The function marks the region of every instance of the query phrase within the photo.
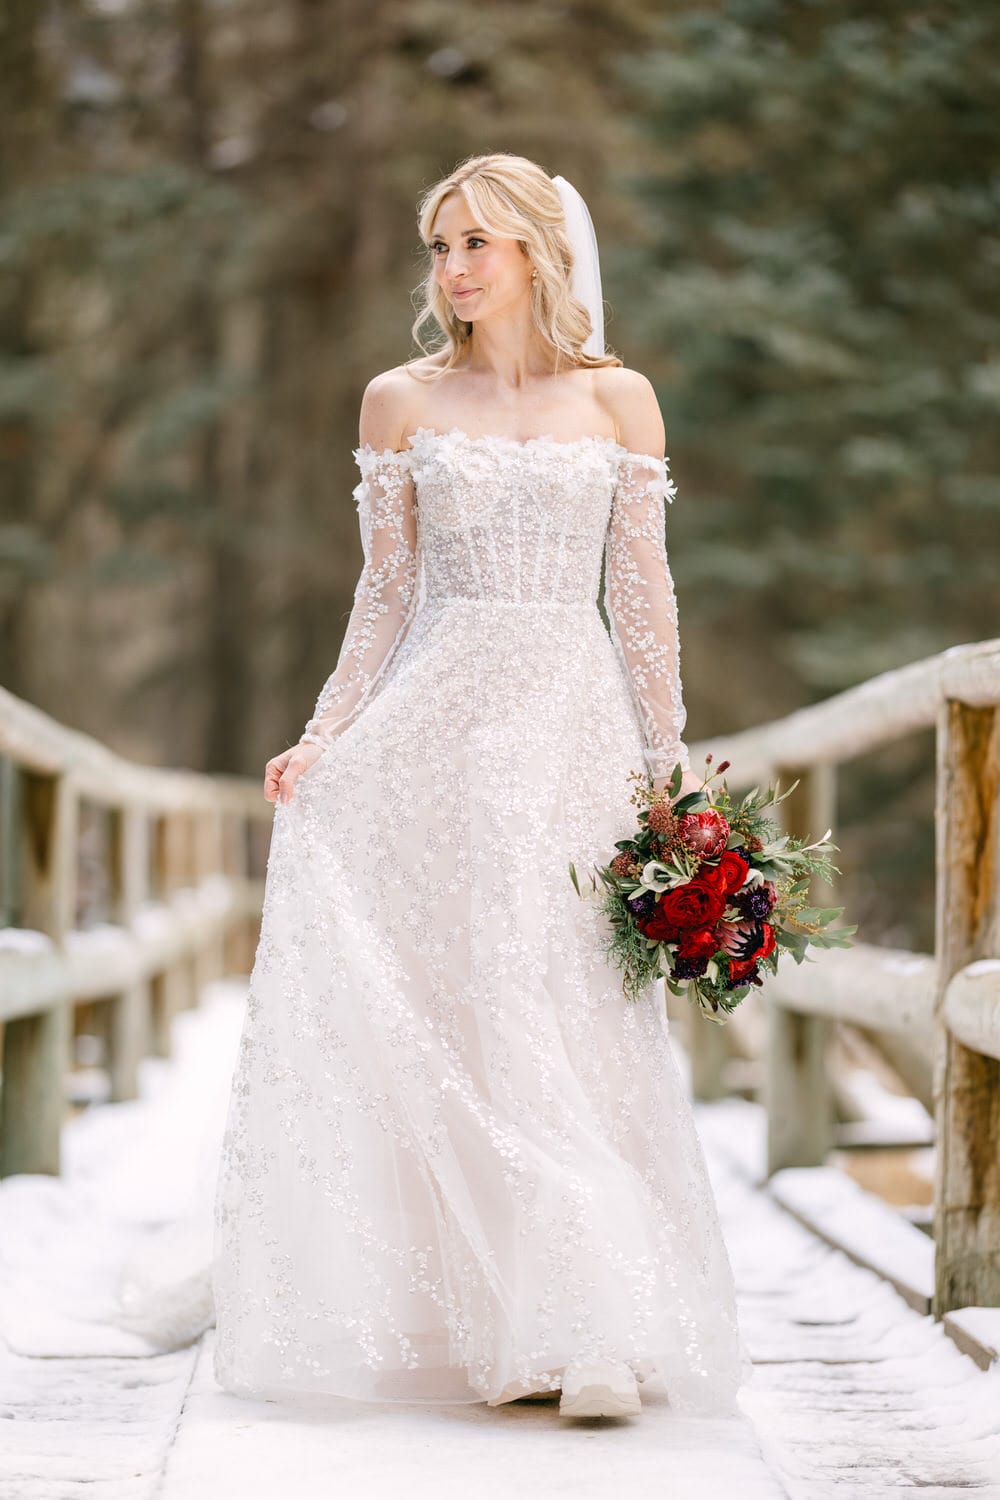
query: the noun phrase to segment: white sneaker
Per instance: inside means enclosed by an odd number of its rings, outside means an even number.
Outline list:
[[[559,1411],[561,1416],[584,1417],[638,1415],[641,1411],[641,1402],[635,1376],[629,1366],[620,1361],[607,1359],[580,1360],[572,1361],[563,1374]]]
[[[487,1400],[487,1405],[493,1407],[519,1400],[531,1400],[535,1401],[550,1400],[559,1397],[559,1390],[547,1387],[523,1389],[528,1382],[522,1381],[517,1381],[503,1389],[500,1395]]]

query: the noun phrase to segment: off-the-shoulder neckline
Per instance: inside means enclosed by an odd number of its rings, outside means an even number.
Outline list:
[[[459,438],[469,443],[491,443],[517,449],[525,449],[540,445],[570,449],[590,444],[605,445],[622,456],[654,464],[667,464],[666,457],[635,452],[611,437],[595,434],[587,434],[570,440],[556,439],[550,433],[521,439],[498,434],[471,434],[457,425],[444,431],[427,426],[418,426],[414,431],[403,436],[410,446],[396,450],[387,447],[380,453],[369,444],[363,444],[355,451],[383,458],[399,457],[414,452],[417,445],[416,440],[427,437],[439,439]]]

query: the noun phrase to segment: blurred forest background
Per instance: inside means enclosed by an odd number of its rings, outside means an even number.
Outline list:
[[[352,496],[359,399],[370,376],[411,356],[412,296],[427,263],[415,229],[419,193],[472,151],[515,150],[568,177],[588,199],[600,238],[610,345],[658,388],[679,497],[668,516],[670,554],[679,599],[689,739],[746,727],[948,646],[996,635],[1000,518],[1000,176],[997,140],[1000,10],[925,0],[537,3],[439,0],[6,0],[0,11],[0,66],[5,104],[0,155],[0,438],[4,491],[0,530],[0,682],[65,722],[144,762],[262,775],[265,760],[295,742],[337,655],[362,557]],[[838,837],[845,898],[864,938],[927,948],[932,944],[933,742],[929,733],[853,763],[841,778]]]

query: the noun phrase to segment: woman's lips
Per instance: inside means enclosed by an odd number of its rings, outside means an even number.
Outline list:
[[[461,299],[474,294],[480,290],[479,288],[472,288],[458,291],[453,294],[456,299]]]

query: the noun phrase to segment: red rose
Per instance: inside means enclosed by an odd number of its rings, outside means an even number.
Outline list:
[[[729,976],[731,980],[743,979],[750,975],[759,961],[769,955],[775,947],[775,938],[773,926],[766,922],[761,922],[761,937],[755,951],[739,959],[729,959]]]
[[[670,941],[675,939],[677,934],[671,925],[664,919],[661,906],[658,901],[651,913],[647,917],[636,916],[636,923],[642,933],[649,938],[656,941]]]
[[[725,894],[724,874],[718,865],[703,862],[698,869],[696,878],[703,884],[721,892]]]
[[[660,941],[675,941],[686,931],[713,925],[721,916],[726,903],[725,895],[720,889],[695,878],[664,892],[651,915],[643,922],[639,922],[640,928],[647,936]]]
[[[679,957],[690,959],[711,958],[720,946],[712,927],[706,927],[685,932],[679,942],[677,951]]]
[[[727,894],[731,894],[740,889],[742,885],[749,867],[749,860],[734,850],[724,850],[714,871],[716,881]],[[703,879],[706,872],[702,870],[698,872]]]
[[[685,846],[694,852],[710,859],[725,849],[730,830],[729,824],[721,814],[713,809],[701,812],[685,814],[679,820],[679,835]]]

